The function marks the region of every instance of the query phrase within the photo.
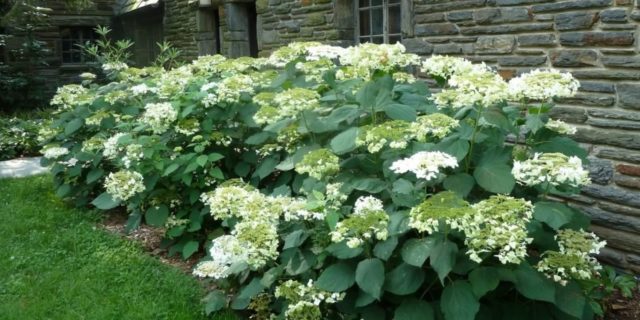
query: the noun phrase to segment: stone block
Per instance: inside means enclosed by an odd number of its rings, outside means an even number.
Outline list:
[[[560,36],[560,44],[567,46],[630,46],[634,44],[635,40],[635,32],[620,32],[576,32],[562,33]]]
[[[625,164],[618,164],[616,167],[617,172],[628,175],[640,177],[640,166],[631,165]]]
[[[617,88],[619,106],[623,108],[640,110],[640,84],[634,83],[621,83],[616,85],[616,90]]]
[[[584,107],[566,106],[556,106],[550,110],[549,115],[554,119],[559,119],[567,122],[574,123],[583,123],[588,120],[587,112]]]
[[[585,123],[592,126],[606,128],[618,129],[627,130],[640,130],[640,122],[637,121],[621,120],[602,119],[596,118],[591,118]]]
[[[306,15],[306,16],[303,21],[303,25],[308,26],[317,26],[325,24],[325,17],[324,13],[313,13]]]
[[[556,29],[560,31],[590,29],[593,25],[598,19],[598,14],[590,12],[569,12],[567,13],[561,13],[555,16],[555,21]]]
[[[458,28],[454,24],[448,23],[435,23],[433,24],[419,25],[415,27],[415,36],[438,36],[453,35],[458,34]]]
[[[625,148],[626,149],[640,149],[640,134],[636,132],[610,129],[586,128],[579,128],[577,132],[574,136],[577,141],[595,144],[600,144]],[[640,196],[637,200],[640,201]]]
[[[640,209],[635,208],[623,205],[604,201],[600,201],[597,206],[607,211],[623,214],[635,216],[639,216],[640,218]]]
[[[473,18],[473,11],[455,11],[447,14],[447,17],[448,21],[453,22],[465,21],[472,20]]]
[[[636,112],[625,111],[617,110],[595,109],[588,110],[588,115],[592,117],[602,118],[607,119],[617,119],[621,120],[638,121],[640,124],[640,113]]]
[[[610,83],[605,82],[587,81],[581,81],[579,90],[584,91],[590,92],[607,93],[614,93],[615,91],[614,85]]]
[[[640,57],[636,55],[630,56],[621,56],[618,55],[614,56],[606,56],[602,57],[602,61],[605,66],[610,67],[636,68],[640,68]]]
[[[552,46],[556,45],[556,38],[555,34],[533,34],[531,35],[520,35],[517,39],[519,46],[525,47]]]
[[[552,3],[536,5],[532,6],[532,11],[535,13],[562,11],[580,9],[589,9],[596,8],[607,7],[611,5],[613,1],[611,0],[575,0],[573,1],[555,1]]]
[[[416,24],[424,23],[439,22],[443,22],[445,21],[445,17],[444,13],[433,13],[429,14],[416,14],[414,20]]]
[[[474,46],[476,52],[480,54],[501,54],[510,53],[513,51],[515,44],[515,36],[509,35],[504,35],[502,36],[480,36]]]
[[[617,203],[622,203],[629,206],[636,207],[640,207],[640,193],[617,187],[613,186],[604,186],[593,184],[583,187],[582,192],[587,195],[593,197]]]
[[[570,98],[566,98],[558,99],[559,102],[564,103],[577,104],[589,106],[602,107],[612,107],[615,103],[615,98],[607,95],[599,95],[593,94],[580,93]]]
[[[463,46],[459,44],[436,44],[433,49],[433,53],[436,54],[459,54],[463,53]]]
[[[488,8],[486,9],[475,10],[473,14],[476,23],[481,24],[487,24],[508,23],[530,21],[532,17],[529,12],[526,8]]]
[[[546,56],[511,56],[509,57],[502,57],[498,58],[498,62],[501,66],[514,67],[530,67],[542,65],[546,62],[547,58]]]
[[[607,240],[608,248],[616,248],[628,251],[640,252],[640,237],[636,234],[596,225],[593,225],[591,228],[593,232],[597,234],[600,237]]]
[[[609,9],[605,10],[600,13],[600,18],[602,22],[611,23],[623,23],[627,22],[628,13],[626,9],[620,8],[617,8],[613,9]]]
[[[635,152],[625,149],[615,148],[607,146],[602,146],[596,148],[595,154],[599,157],[607,158],[615,160],[623,161],[633,163],[640,163],[640,152]]]
[[[598,63],[598,55],[597,51],[593,50],[554,50],[549,53],[549,55],[551,62],[554,67],[577,67],[596,66]]]
[[[609,80],[640,80],[640,71],[635,71],[619,70],[612,69],[608,70],[576,70],[571,73],[578,79],[586,79]]]
[[[407,52],[423,55],[431,54],[433,51],[433,44],[423,40],[413,38],[409,39],[405,39],[401,41],[406,48]]]
[[[631,177],[624,175],[615,175],[613,181],[618,185],[622,187],[631,188],[640,190],[640,179],[636,177]]]
[[[594,157],[589,157],[589,174],[592,182],[603,185],[609,184],[609,183],[613,177],[614,173],[613,163],[609,160],[601,159]]]
[[[496,5],[499,6],[511,6],[527,4],[532,4],[548,2],[555,1],[553,0],[495,0]]]
[[[613,228],[617,230],[621,230],[634,233],[640,233],[640,218],[627,216],[603,210],[599,208],[595,207],[582,207],[581,210],[591,217],[592,223],[602,226],[605,226]]]
[[[457,1],[437,1],[437,3],[430,5],[421,6],[421,12],[445,12],[483,6],[486,4],[486,0],[461,0]]]
[[[503,25],[493,26],[485,26],[469,27],[461,28],[461,33],[464,35],[501,34],[518,33],[530,32],[549,31],[553,30],[553,23],[528,23],[524,24]]]

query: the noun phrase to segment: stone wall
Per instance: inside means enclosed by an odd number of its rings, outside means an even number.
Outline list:
[[[163,31],[165,40],[169,42],[181,51],[181,58],[187,61],[195,59],[198,55],[198,47],[196,37],[198,30],[197,18],[198,4],[192,1],[182,0],[164,0],[164,27]]]
[[[257,0],[256,4],[258,16],[258,37],[260,54],[265,55],[274,49],[293,41],[319,41],[334,44],[352,44],[354,37],[353,1],[347,0]]]
[[[640,57],[639,52],[640,0],[583,0],[561,1],[539,0],[414,0],[415,28],[404,33],[414,32],[414,36],[403,41],[409,50],[423,55],[436,54],[460,55],[496,66],[505,79],[532,69],[552,67],[571,72],[582,82],[580,93],[574,98],[560,101],[554,112],[554,116],[577,125],[579,129],[575,136],[590,152],[592,179],[594,183],[586,188],[581,196],[571,199],[572,205],[581,208],[592,217],[594,231],[610,243],[601,256],[605,261],[640,273]]]

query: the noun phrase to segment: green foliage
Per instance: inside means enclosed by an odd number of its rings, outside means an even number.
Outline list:
[[[68,149],[70,154],[43,160],[52,167],[60,194],[77,202],[105,209],[121,204],[130,214],[130,228],[143,222],[168,228],[165,243],[174,254],[190,257],[201,247],[210,251],[194,273],[215,278],[218,290],[207,296],[206,308],[209,313],[226,308],[256,310],[257,305],[280,318],[293,315],[305,318],[383,319],[394,315],[399,319],[432,318],[451,320],[498,315],[519,317],[528,309],[580,319],[592,319],[594,304],[586,298],[590,288],[583,282],[593,274],[563,273],[542,263],[566,250],[554,236],[566,229],[586,229],[589,220],[580,212],[550,201],[547,195],[579,192],[579,185],[543,184],[524,174],[527,159],[537,157],[536,152],[558,152],[558,144],[565,144],[576,158],[557,156],[560,165],[568,164],[579,179],[585,174],[575,142],[548,127],[548,107],[535,109],[535,117],[530,114],[530,105],[512,106],[506,83],[485,67],[474,69],[464,61],[455,61],[483,99],[467,101],[476,96],[452,85],[431,99],[425,82],[413,81],[404,67],[419,64],[417,57],[403,53],[400,46],[361,45],[339,60],[311,59],[304,44],[293,43],[264,59],[207,57],[168,71],[156,68],[114,70],[111,84],[68,89],[69,95],[56,97],[60,107],[47,146]],[[573,257],[595,267],[588,253],[600,249],[597,239],[583,232],[574,233],[592,247],[580,249]],[[72,157],[79,159],[75,167],[61,164]],[[113,183],[119,176],[134,177],[124,183]],[[571,295],[574,302],[565,304],[563,293]],[[508,142],[510,136],[518,137],[517,147]],[[451,89],[456,99],[444,101]],[[295,283],[299,290],[288,288]]]
[[[0,160],[6,160],[26,156],[33,156],[38,155],[39,151],[38,132],[45,122],[43,119],[24,119],[16,117],[8,118],[0,117]]]

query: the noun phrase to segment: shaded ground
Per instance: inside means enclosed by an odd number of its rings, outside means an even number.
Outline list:
[[[618,292],[607,301],[606,306],[606,314],[604,318],[606,320],[636,320],[640,319],[640,292],[636,289],[632,298],[625,298]]]

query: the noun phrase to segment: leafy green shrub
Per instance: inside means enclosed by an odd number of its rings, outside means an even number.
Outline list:
[[[10,118],[0,117],[0,160],[6,160],[24,156],[31,156],[38,155],[40,150],[38,138],[38,134],[45,121],[41,119],[23,119],[15,117]]]
[[[438,319],[592,319],[599,309],[591,293],[600,265],[592,256],[605,244],[588,231],[589,218],[565,204],[549,200],[549,195],[571,195],[590,180],[583,164],[587,153],[568,137],[575,128],[547,117],[554,97],[574,96],[579,84],[571,75],[552,71],[535,71],[506,82],[488,67],[449,57],[433,57],[425,61],[405,52],[403,46],[365,44],[345,49],[312,43],[295,43],[277,50],[268,58],[227,59],[211,55],[172,70],[126,68],[115,73],[117,80],[104,86],[65,86],[51,102],[59,107],[58,116],[42,136],[48,137],[44,163],[52,165],[58,195],[103,209],[125,206],[130,213],[129,229],[142,222],[167,228],[167,245],[187,258],[205,244],[210,255],[195,268],[194,274],[215,279],[218,289],[207,296],[208,313],[224,308],[251,309],[258,318],[295,319]],[[416,67],[431,75],[443,88],[431,96],[426,84],[405,71]]]

